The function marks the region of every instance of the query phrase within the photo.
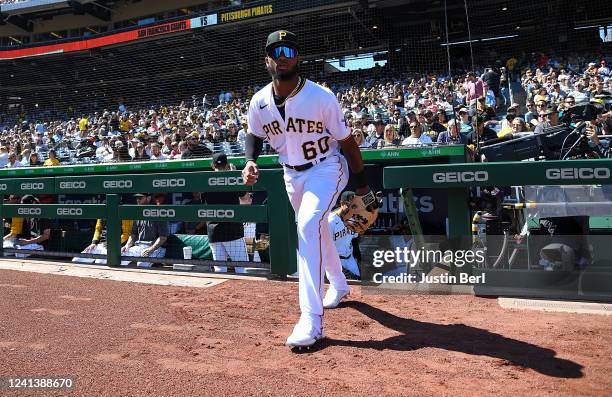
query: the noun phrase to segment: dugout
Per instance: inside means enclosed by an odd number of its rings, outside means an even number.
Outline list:
[[[49,246],[55,257],[74,257],[91,241],[95,219],[113,216],[122,211],[123,219],[132,219],[130,215],[139,216],[131,201],[122,203],[133,209],[119,210],[117,206],[111,211],[108,203],[109,195],[123,195],[129,199],[129,194],[147,192],[165,192],[178,200],[166,202],[165,208],[175,211],[170,221],[191,220],[198,217],[182,200],[180,192],[215,190],[251,190],[240,186],[239,173],[235,172],[225,175],[210,172],[210,159],[136,163],[85,165],[0,170],[0,192],[4,195],[44,194],[58,199],[55,204],[33,206],[40,212],[34,215],[58,219],[53,229]],[[261,167],[272,174],[252,190],[262,198],[254,206],[259,212],[234,207],[235,215],[248,222],[239,212],[247,210],[256,222],[268,225],[265,230],[270,236],[270,248],[260,251],[261,260],[277,261],[277,266],[264,266],[273,274],[283,276],[295,272],[295,257],[292,253],[295,246],[293,239],[295,231],[291,229],[288,220],[292,216],[280,178],[281,171],[276,155],[265,155],[260,158]],[[465,147],[460,144],[436,147],[408,148],[392,148],[364,151],[363,155],[369,175],[373,182],[373,188],[379,188],[376,181],[382,181],[382,171],[385,166],[396,164],[440,164],[459,163],[465,161]],[[207,236],[189,236],[173,232],[166,244],[166,263],[182,262],[182,248],[187,245],[194,247],[193,259],[210,262],[211,256]],[[381,221],[374,225],[373,232],[387,230],[390,223],[404,216],[404,208],[392,204],[400,201],[399,191],[395,190],[385,191],[385,207],[381,209]],[[15,204],[3,206],[2,214],[7,218],[26,214],[23,207]],[[436,224],[431,213],[420,212],[421,222],[425,225]],[[230,157],[228,161],[240,169],[244,164],[244,157]],[[178,185],[153,183],[159,179],[185,180]],[[443,203],[436,203],[438,210],[434,217],[445,216]],[[218,184],[218,178],[228,176],[235,184]],[[273,231],[283,229],[281,237]],[[277,236],[287,242],[276,242]],[[45,257],[44,251],[34,255]]]
[[[612,259],[608,247],[612,238],[612,159],[590,160],[457,164],[450,170],[445,166],[389,167],[385,169],[385,186],[409,188],[419,187],[444,189],[449,194],[449,208],[450,238],[457,237],[462,249],[473,250],[477,248],[490,249],[497,254],[496,260],[459,267],[449,266],[452,274],[465,273],[478,276],[485,274],[487,283],[474,285],[474,292],[479,295],[536,297],[544,298],[612,301]],[[503,222],[495,222],[501,230],[486,226],[487,241],[483,243],[479,235],[478,224],[469,221],[474,211],[464,198],[472,188],[483,186],[509,186],[525,186],[526,194],[521,201],[503,203],[508,211],[520,210],[524,217],[524,242],[516,244],[516,238],[504,231]],[[496,234],[501,243],[494,249]],[[563,257],[572,247],[571,258]],[[578,255],[584,255],[585,262],[578,261]],[[489,233],[494,236],[493,243],[489,239]]]

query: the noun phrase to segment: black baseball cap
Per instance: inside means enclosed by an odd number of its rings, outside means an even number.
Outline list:
[[[21,203],[24,204],[35,204],[39,203],[39,201],[35,196],[31,195],[24,195],[21,199]]]
[[[269,34],[266,44],[266,51],[268,51],[272,48],[283,45],[299,50],[299,44],[298,46],[297,36],[293,33],[289,31],[285,30],[279,30]]]
[[[216,168],[224,166],[228,164],[227,154],[223,153],[215,153],[212,158],[213,163]]]

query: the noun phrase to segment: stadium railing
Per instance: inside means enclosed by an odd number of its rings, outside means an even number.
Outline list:
[[[296,238],[292,218],[293,212],[284,189],[281,170],[262,170],[257,184],[252,187],[245,187],[239,172],[213,172],[209,171],[150,174],[124,174],[85,176],[62,176],[42,178],[13,178],[0,180],[0,194],[5,195],[9,194],[21,196],[28,194],[56,195],[61,194],[101,194],[106,196],[105,204],[4,204],[0,199],[0,217],[11,217],[57,219],[106,219],[108,254],[104,257],[110,266],[118,266],[121,260],[120,249],[121,220],[183,221],[232,222],[268,223],[270,239],[270,274],[282,277],[294,272],[296,267]],[[140,193],[168,193],[177,191],[220,192],[237,191],[266,191],[267,200],[265,205],[157,205],[139,206],[120,203],[120,195]],[[194,261],[179,259],[164,260],[156,258],[153,262],[170,263],[189,263]],[[44,252],[27,252],[6,248],[6,252],[44,255]],[[223,266],[235,267],[246,265],[242,262],[223,262]],[[75,253],[58,253],[54,256],[74,256],[93,257]],[[250,263],[248,267],[262,267],[261,265]],[[123,257],[133,261],[143,258]]]

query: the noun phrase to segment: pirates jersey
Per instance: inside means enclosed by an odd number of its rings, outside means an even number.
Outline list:
[[[329,229],[338,253],[343,260],[353,256],[353,249],[352,240],[358,237],[358,234],[349,229],[343,222],[339,215],[332,211],[328,216]]]
[[[351,136],[346,125],[343,114],[335,96],[330,90],[306,79],[301,79],[294,93],[285,100],[284,107],[284,119],[275,103],[272,82],[257,92],[250,101],[248,116],[248,132],[260,138],[268,141],[272,147],[279,155],[279,163],[297,166],[313,162],[317,163],[323,158],[335,154],[338,149],[338,142]]]

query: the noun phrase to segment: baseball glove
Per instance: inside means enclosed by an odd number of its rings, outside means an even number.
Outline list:
[[[348,205],[348,209],[339,213],[339,215],[346,226],[353,231],[359,234],[363,234],[376,220],[378,213],[379,204],[373,192],[371,191],[364,195],[354,195]]]
[[[265,251],[269,246],[270,241],[269,239],[269,235],[267,234],[262,234],[264,233],[260,234],[260,239],[256,240],[255,247],[256,251]]]

